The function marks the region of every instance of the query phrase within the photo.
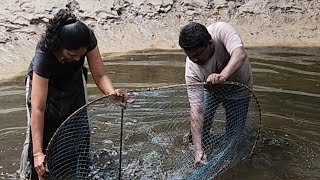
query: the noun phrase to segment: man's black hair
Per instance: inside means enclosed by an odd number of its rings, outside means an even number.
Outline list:
[[[195,49],[201,47],[206,47],[212,38],[207,29],[205,26],[199,23],[195,22],[192,22],[187,25],[186,25],[181,29],[179,37],[179,44],[182,49],[187,50]]]

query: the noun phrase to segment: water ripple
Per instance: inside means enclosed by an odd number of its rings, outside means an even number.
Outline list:
[[[5,96],[20,95],[24,95],[25,94],[25,90],[11,90],[9,91],[0,91],[0,98],[1,96]]]
[[[123,61],[106,61],[105,60],[104,65],[123,65],[140,66],[159,66],[176,67],[182,67],[182,69],[185,65],[185,62],[173,61],[157,61],[155,60],[151,62],[149,61],[125,61],[121,60]]]
[[[5,114],[14,112],[23,111],[27,109],[25,107],[21,107],[19,108],[12,108],[4,109],[0,109],[0,114]]]
[[[252,64],[266,66],[279,69],[284,70],[285,70],[296,73],[307,75],[311,75],[320,76],[320,73],[319,72],[305,71],[298,69],[287,67],[282,66],[278,65],[264,63],[256,62],[252,62]]]
[[[171,85],[173,83],[114,83],[112,84],[116,87],[129,88],[144,88],[159,87]],[[88,86],[86,87],[90,88],[94,88],[97,86],[94,84],[90,83],[86,85]]]
[[[320,94],[310,93],[301,91],[287,90],[279,88],[269,87],[255,85],[254,88],[255,91],[264,92],[271,92],[282,93],[291,94],[307,96],[311,97],[315,97],[320,98]]]

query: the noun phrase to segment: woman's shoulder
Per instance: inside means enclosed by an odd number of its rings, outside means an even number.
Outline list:
[[[89,28],[90,32],[90,36],[88,48],[88,52],[92,51],[97,45],[97,40],[93,29]]]
[[[46,49],[47,49],[45,46],[45,39],[42,35],[41,37],[38,41],[35,48],[36,53],[46,54],[50,54],[49,53]]]
[[[45,50],[44,50],[37,46],[35,50],[34,59],[38,61],[42,61],[46,59],[51,59],[53,58],[51,53]]]
[[[33,63],[40,64],[46,64],[50,63],[50,60],[54,58],[53,54],[44,48],[43,41],[42,37],[38,42],[35,48],[35,53],[33,59]]]

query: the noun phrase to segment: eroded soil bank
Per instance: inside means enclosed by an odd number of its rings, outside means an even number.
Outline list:
[[[76,15],[87,24],[94,29],[99,41],[99,46],[102,53],[119,52],[127,52],[132,50],[149,49],[178,49],[177,38],[181,27],[191,21],[196,21],[208,25],[217,21],[226,21],[235,26],[241,34],[246,46],[281,46],[314,47],[320,46],[319,18],[320,6],[319,0],[203,0],[110,0],[106,1],[94,0],[90,1],[84,0],[63,0],[59,1],[39,0],[0,0],[0,55],[0,82],[24,73],[33,55],[35,44],[43,32],[45,23],[61,8],[67,7],[73,10]]]

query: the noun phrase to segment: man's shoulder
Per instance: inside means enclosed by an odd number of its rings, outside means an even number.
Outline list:
[[[212,24],[207,27],[208,32],[210,33],[213,39],[217,39],[222,32],[223,34],[223,29],[224,29],[229,26],[231,26],[228,23],[224,22],[216,22]]]
[[[229,32],[236,32],[237,34],[237,30],[234,27],[234,26],[229,23],[225,22],[218,22],[214,23],[207,27],[208,31],[211,35],[213,39],[220,39],[224,37],[226,35],[231,33]]]
[[[231,25],[229,23],[221,21],[218,22],[216,22],[211,24],[206,28],[209,29],[214,29],[228,25]]]

